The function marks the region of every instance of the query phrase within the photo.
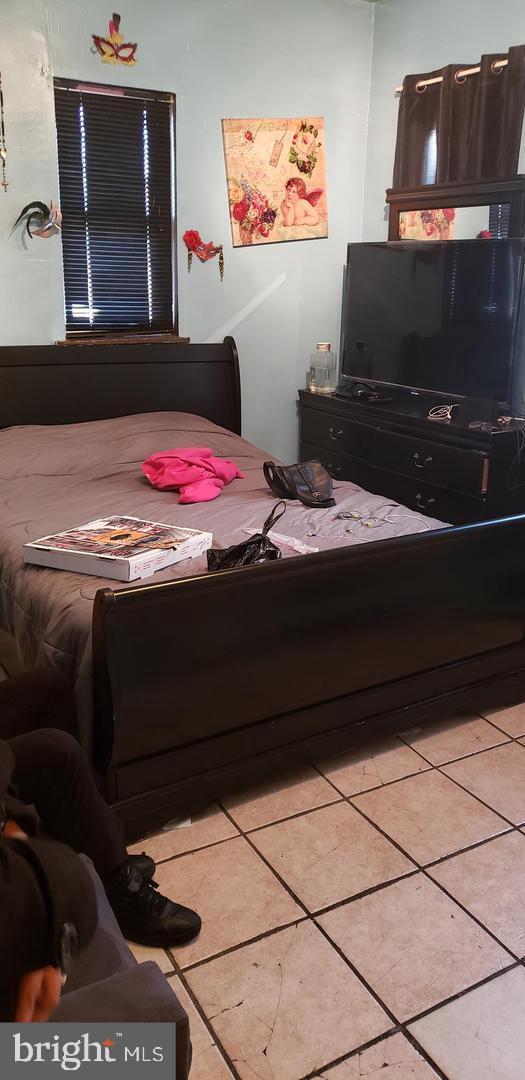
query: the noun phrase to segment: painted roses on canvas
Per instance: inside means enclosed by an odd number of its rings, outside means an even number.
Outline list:
[[[328,236],[328,227],[323,118],[302,118],[286,119],[229,119],[222,122],[233,247],[247,245],[319,238]]]

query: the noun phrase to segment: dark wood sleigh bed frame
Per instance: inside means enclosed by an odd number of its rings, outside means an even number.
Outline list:
[[[188,813],[250,780],[363,743],[375,734],[403,730],[438,716],[513,704],[525,697],[525,515],[293,558],[264,566],[130,588],[100,589],[96,595],[93,618],[94,702],[95,708],[94,761],[106,780],[108,797],[124,822],[130,840],[179,813]],[[151,411],[176,410],[196,413],[240,433],[240,398],[238,360],[234,342],[229,338],[217,345],[159,344],[17,347],[0,349],[0,425],[69,423]]]

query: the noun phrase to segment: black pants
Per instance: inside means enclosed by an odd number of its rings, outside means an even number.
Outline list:
[[[43,727],[60,729],[78,737],[75,700],[71,686],[64,676],[51,670],[37,670],[17,675],[0,682],[0,738],[5,740]]]
[[[15,758],[14,781],[20,800],[35,806],[46,833],[91,858],[99,875],[104,878],[118,870],[127,857],[118,821],[98,792],[85,754],[72,733],[76,732],[74,698],[67,682],[52,672],[30,672],[0,683],[0,738],[8,739]]]

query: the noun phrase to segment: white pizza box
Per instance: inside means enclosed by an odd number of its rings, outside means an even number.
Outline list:
[[[77,528],[45,537],[23,545],[23,558],[26,563],[128,582],[150,576],[158,571],[183,560],[197,557],[211,547],[213,538],[210,532],[178,527],[127,516],[115,516],[97,519]]]

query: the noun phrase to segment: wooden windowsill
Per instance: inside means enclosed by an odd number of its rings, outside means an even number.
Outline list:
[[[54,342],[58,346],[86,346],[103,344],[107,345],[116,344],[134,344],[157,343],[190,343],[190,337],[184,337],[171,333],[158,334],[136,334],[108,336],[78,337],[67,338],[64,340]]]

